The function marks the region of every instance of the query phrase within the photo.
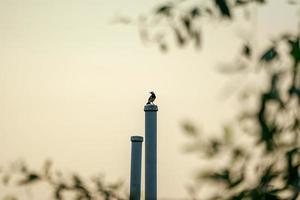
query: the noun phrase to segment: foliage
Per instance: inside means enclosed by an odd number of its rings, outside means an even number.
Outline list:
[[[232,123],[225,126],[223,132],[217,136],[209,138],[201,134],[196,126],[191,123],[183,123],[183,129],[191,141],[186,147],[187,152],[199,154],[205,158],[209,167],[200,169],[195,179],[195,185],[190,188],[192,199],[197,199],[197,190],[202,191],[199,196],[209,192],[209,199],[221,199],[236,200],[247,199],[256,200],[260,199],[265,200],[288,199],[293,200],[300,199],[300,141],[299,137],[300,131],[300,71],[299,67],[300,57],[300,36],[298,32],[290,32],[288,33],[279,33],[273,38],[270,46],[266,46],[263,51],[247,40],[243,41],[238,63],[234,63],[231,68],[223,71],[229,73],[250,73],[263,74],[266,85],[261,85],[259,90],[252,94],[245,88],[241,95],[248,99],[237,117]],[[237,11],[244,11],[247,21],[250,6],[266,6],[271,2],[264,0],[210,0],[197,2],[189,0],[161,4],[147,20],[143,19],[142,34],[142,39],[158,43],[162,51],[168,50],[172,43],[169,39],[174,36],[177,47],[183,47],[192,42],[196,47],[200,47],[201,24],[205,20],[217,20],[221,24],[224,20],[228,23],[234,23],[240,16]],[[287,1],[290,5],[297,6],[297,1]],[[256,102],[253,109],[250,104]],[[242,67],[236,67],[239,63]],[[266,43],[270,41],[261,41]]]
[[[28,167],[25,163],[21,162],[15,163],[6,170],[1,170],[0,177],[2,177],[2,182],[3,188],[11,186],[14,187],[25,187],[41,185],[46,185],[51,188],[52,192],[52,197],[47,197],[56,200],[70,199],[81,200],[123,200],[127,198],[120,196],[120,190],[122,186],[121,182],[106,184],[101,176],[94,177],[90,180],[86,180],[82,177],[75,173],[68,177],[64,175],[59,171],[52,169],[52,161],[46,161],[43,167],[38,171],[30,169]],[[24,199],[21,197],[15,194],[11,195],[4,196],[4,200],[13,200]]]

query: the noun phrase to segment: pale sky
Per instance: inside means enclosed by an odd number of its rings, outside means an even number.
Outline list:
[[[158,196],[171,198],[186,197],[185,185],[192,180],[193,171],[197,168],[198,158],[181,153],[186,140],[180,128],[180,123],[185,120],[190,120],[209,131],[218,131],[224,123],[232,117],[236,108],[234,100],[219,98],[229,79],[217,73],[216,66],[222,61],[230,61],[234,56],[234,51],[239,43],[233,39],[240,28],[225,25],[220,28],[217,24],[206,25],[203,37],[204,42],[201,50],[196,51],[192,48],[174,49],[166,54],[160,52],[155,44],[143,45],[138,35],[137,27],[112,24],[111,19],[118,13],[135,17],[155,5],[160,1],[138,0],[109,1],[97,0],[0,0],[0,165],[6,165],[22,157],[34,168],[38,168],[48,158],[52,159],[56,168],[68,171],[73,171],[88,176],[100,173],[105,174],[108,180],[124,180],[125,186],[129,188],[130,156],[130,135],[143,135],[144,125],[144,106],[148,97],[148,92],[153,90],[157,93],[158,117]],[[259,42],[264,35],[270,36],[281,30],[294,30],[296,26],[296,12],[291,12],[291,7],[283,5],[282,0],[275,0],[268,8],[258,9],[255,37]]]

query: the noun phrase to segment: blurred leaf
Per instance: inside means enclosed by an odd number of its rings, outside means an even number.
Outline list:
[[[242,148],[236,147],[237,148],[233,148],[232,153],[232,157],[233,161],[235,161],[246,156],[245,154],[246,154],[244,150]]]
[[[285,178],[287,183],[287,186],[292,185],[290,186],[298,187],[299,189],[300,185],[299,187],[300,176],[299,172],[300,168],[300,160],[297,162],[292,162],[296,159],[293,158],[300,155],[299,148],[294,148],[292,149],[286,153],[287,166],[288,168],[287,173]]]
[[[278,58],[278,54],[276,49],[274,46],[270,48],[265,51],[260,58],[261,63],[262,62],[264,62],[268,63],[272,61],[276,58]]]
[[[219,9],[222,15],[225,17],[231,18],[231,13],[228,5],[227,0],[215,0],[215,3],[216,5]]]
[[[297,88],[293,87],[289,89],[289,93],[292,94],[296,95],[299,99],[300,101],[300,88]]]
[[[224,184],[226,188],[231,189],[235,188],[236,187],[244,181],[244,172],[243,168],[242,170],[238,172],[234,172],[229,169],[231,168],[226,168],[224,169],[223,169],[215,171],[207,171],[203,173],[199,173],[201,174],[197,177],[201,180],[202,179],[207,179],[216,183],[216,184],[220,183]],[[221,199],[223,199],[222,197]]]
[[[245,57],[250,58],[252,54],[252,51],[249,45],[247,44],[246,43],[243,47],[243,49],[242,53]]]
[[[195,7],[196,8],[192,8],[190,11],[190,14],[191,18],[195,18],[199,16],[200,16],[200,12],[199,8]]]
[[[185,17],[181,18],[181,20],[187,32],[191,35],[192,33],[192,23],[190,19],[188,18],[190,17]]]
[[[65,184],[61,183],[62,184],[57,185],[54,191],[54,196],[56,200],[61,200],[63,199],[62,194],[63,191],[67,189],[65,188],[67,188]]]
[[[173,7],[171,4],[167,4],[169,5],[163,5],[158,8],[157,7],[156,14],[160,14],[168,16],[170,16],[171,12],[171,11]]]
[[[236,194],[229,198],[229,200],[241,200],[245,199],[245,198],[247,195],[248,191],[246,190],[244,190],[242,191],[237,194]]]
[[[277,176],[278,178],[279,173],[278,172],[274,170],[274,164],[272,164],[268,166],[264,171],[261,176],[260,181],[260,186],[266,186],[270,184]]]
[[[207,7],[204,9],[204,10],[206,14],[211,15],[213,14],[213,12],[211,8]]]
[[[159,42],[159,46],[161,51],[165,52],[169,49],[168,48],[167,44],[163,42]]]
[[[218,182],[225,184],[227,188],[231,188],[231,189],[237,186],[241,183],[242,183],[244,179],[244,175],[242,171],[240,174],[236,173],[232,173],[229,169],[224,169],[222,170],[217,171],[219,172],[214,172],[210,171],[200,174],[199,178],[202,179],[202,178],[211,180],[212,181],[217,183]]]
[[[228,187],[230,189],[234,188],[238,186],[243,182],[245,178],[243,173],[241,173],[238,177],[238,174],[235,175],[235,179],[234,180],[230,180],[230,184],[229,182]]]
[[[299,62],[300,60],[300,49],[299,42],[299,38],[294,39],[296,40],[290,40],[288,41],[290,46],[290,54],[296,62]]]
[[[73,178],[73,184],[75,188],[81,187],[82,185],[82,183],[81,179],[78,175],[74,174],[72,178]]]
[[[217,172],[208,171],[201,174],[200,174],[199,178],[209,179],[213,181],[219,181],[227,183],[229,182],[229,173],[228,169],[223,169],[225,170],[221,170]]]
[[[258,3],[259,3],[263,4],[266,3],[266,0],[254,0]]]
[[[38,174],[34,173],[29,173],[26,178],[20,181],[19,180],[19,185],[24,185],[35,182],[39,180],[40,180],[40,176]]]
[[[245,0],[236,0],[235,3],[236,6],[243,6],[249,3],[249,1]]]
[[[177,41],[177,43],[179,46],[183,46],[186,42],[186,40],[182,34],[180,30],[181,29],[179,29],[175,27],[173,27],[173,32],[174,30],[175,37]]]
[[[217,155],[220,151],[222,146],[222,142],[219,139],[215,138],[213,139],[212,139],[209,141],[207,146],[206,147],[205,152],[208,157],[213,157]]]
[[[271,77],[271,86],[269,92],[269,100],[275,100],[282,108],[284,107],[284,103],[281,96],[279,89],[279,81],[282,74],[278,73],[273,73]]]
[[[194,137],[198,135],[198,133],[197,129],[192,123],[186,122],[185,121],[182,126],[185,133],[189,136],[190,136]]]

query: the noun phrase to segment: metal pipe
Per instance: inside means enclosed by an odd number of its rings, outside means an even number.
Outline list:
[[[141,186],[141,165],[142,153],[142,149],[143,137],[139,136],[132,136],[131,139],[132,144],[131,145],[131,166],[130,185],[130,200],[140,200]]]
[[[148,104],[144,106],[145,116],[145,200],[156,200],[157,198],[157,114],[158,108],[156,105],[152,104]]]

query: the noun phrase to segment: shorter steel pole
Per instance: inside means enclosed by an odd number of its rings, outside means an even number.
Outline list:
[[[141,186],[141,165],[142,153],[142,149],[143,137],[139,136],[132,136],[131,139],[132,144],[131,147],[131,167],[130,186],[130,200],[140,200]]]

